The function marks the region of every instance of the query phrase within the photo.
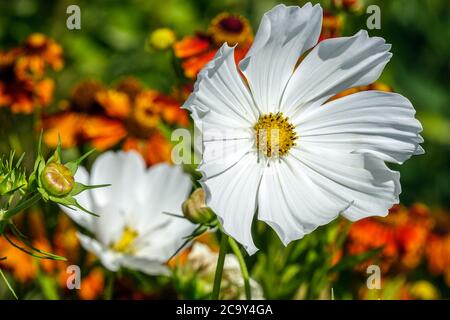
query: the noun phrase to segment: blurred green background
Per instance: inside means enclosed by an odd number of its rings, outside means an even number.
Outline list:
[[[41,32],[56,39],[64,48],[66,65],[63,71],[54,75],[57,81],[57,89],[54,105],[59,99],[67,97],[74,85],[83,78],[96,78],[110,84],[125,75],[134,75],[150,87],[168,92],[176,79],[168,55],[161,53],[149,54],[145,49],[145,40],[151,31],[160,27],[172,27],[179,37],[200,30],[206,30],[211,18],[223,11],[242,14],[249,19],[255,31],[263,13],[279,2],[270,0],[224,0],[220,1],[200,0],[133,0],[129,1],[113,0],[84,1],[66,0],[55,1],[37,0],[15,0],[11,1],[0,1],[0,49],[6,49],[21,43],[31,32]],[[401,171],[403,192],[400,200],[405,204],[420,201],[432,206],[450,207],[450,78],[450,2],[446,0],[393,0],[389,1],[365,1],[365,5],[376,4],[381,8],[381,30],[370,30],[369,34],[383,36],[392,46],[393,57],[381,79],[411,100],[424,127],[425,149],[427,154],[415,158],[397,169]],[[367,15],[364,11],[359,14],[349,14],[345,16],[343,35],[349,35],[366,28]],[[81,30],[67,30],[66,25],[66,7],[75,3],[81,7]],[[285,4],[301,4],[306,1],[284,1]],[[325,8],[330,8],[330,1],[320,1]],[[3,139],[6,132],[0,130]]]

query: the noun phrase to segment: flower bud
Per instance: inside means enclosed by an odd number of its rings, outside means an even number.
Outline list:
[[[172,29],[166,28],[159,28],[161,29],[157,29],[151,33],[148,40],[151,47],[152,47],[157,50],[166,50],[172,46],[175,42],[176,40],[176,36]]]
[[[43,186],[49,194],[53,195],[58,197],[67,195],[71,192],[75,185],[75,181],[73,176],[69,169],[65,165],[54,162],[51,162],[45,166],[40,178]]]
[[[193,192],[187,200],[183,202],[182,206],[182,210],[185,217],[189,220],[194,223],[206,224],[213,221],[215,217],[214,212],[210,208],[206,206],[205,199],[205,193],[202,188],[198,188]]]

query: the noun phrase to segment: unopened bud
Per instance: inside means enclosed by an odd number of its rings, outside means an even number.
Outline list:
[[[65,165],[54,162],[50,162],[52,163],[47,164],[42,172],[41,177],[41,181],[44,187],[48,193],[52,195],[57,197],[64,196],[70,193],[75,185],[75,181],[73,176],[69,169]]]
[[[206,224],[213,221],[215,217],[214,212],[210,208],[206,206],[205,199],[205,193],[202,188],[198,188],[193,192],[187,200],[183,202],[182,206],[182,210],[185,217],[189,220],[194,223]]]
[[[172,30],[168,28],[159,28],[161,29],[157,29],[150,34],[149,39],[149,43],[154,49],[159,50],[166,50],[170,48],[175,42],[176,40],[176,36],[173,30]]]

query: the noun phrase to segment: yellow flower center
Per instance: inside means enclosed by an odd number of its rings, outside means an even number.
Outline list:
[[[256,146],[259,151],[268,157],[276,157],[283,156],[295,145],[295,141],[297,138],[295,130],[294,132],[294,127],[282,113],[278,112],[279,113],[270,113],[259,117],[258,121],[254,127],[256,138]]]
[[[125,254],[130,255],[134,254],[136,252],[136,248],[134,244],[135,241],[138,236],[138,232],[133,229],[129,228],[131,227],[126,226],[123,231],[121,238],[115,243],[111,244],[111,249],[117,252]]]

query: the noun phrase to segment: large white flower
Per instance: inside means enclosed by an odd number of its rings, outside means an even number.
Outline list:
[[[192,186],[189,176],[183,173],[181,168],[163,164],[156,165],[147,170],[141,156],[134,152],[106,152],[100,156],[93,165],[90,177],[84,167],[79,167],[75,176],[76,180],[86,184],[111,184],[110,187],[94,189],[82,193],[76,196],[81,205],[87,209],[100,215],[100,217],[91,216],[78,210],[63,209],[73,220],[93,234],[94,238],[80,233],[78,234],[83,247],[96,255],[107,269],[116,271],[121,267],[139,270],[151,274],[165,274],[168,270],[164,264],[184,242],[183,238],[193,231],[195,225],[183,219],[164,214],[164,212],[181,214],[181,205],[188,195]]]
[[[252,47],[239,66],[242,76],[234,64],[234,48],[224,44],[213,59],[199,74],[194,90],[184,107],[190,110],[197,127],[201,128],[203,139],[203,160],[198,169],[203,173],[202,183],[207,193],[207,203],[218,215],[226,232],[244,245],[250,254],[257,250],[252,240],[251,227],[254,214],[258,210],[258,219],[266,222],[274,229],[285,244],[300,238],[332,220],[341,214],[352,221],[374,215],[385,216],[392,205],[398,202],[400,192],[399,173],[389,169],[383,161],[402,163],[412,155],[423,153],[420,123],[414,118],[415,110],[407,99],[399,94],[374,91],[360,92],[329,102],[330,98],[348,88],[370,84],[377,80],[391,56],[390,47],[382,38],[368,36],[367,31],[361,31],[353,36],[324,40],[316,46],[321,29],[322,9],[309,3],[301,8],[278,5],[264,15]],[[300,56],[313,47],[310,51],[297,67]]]

